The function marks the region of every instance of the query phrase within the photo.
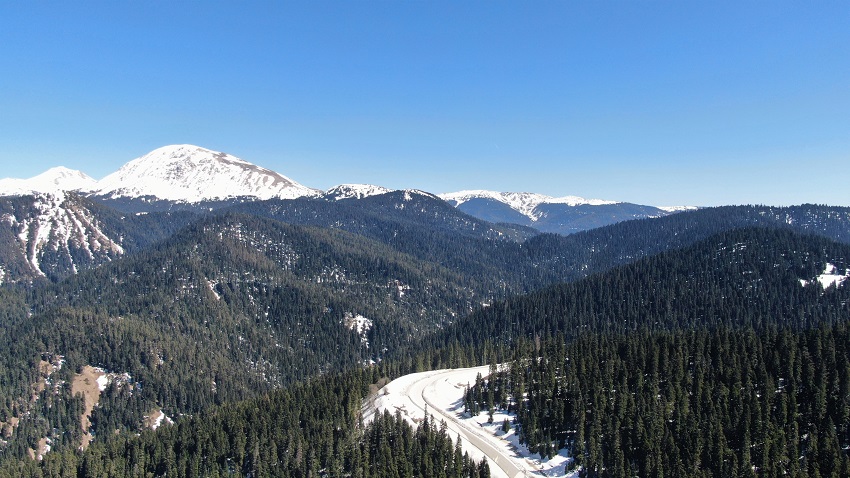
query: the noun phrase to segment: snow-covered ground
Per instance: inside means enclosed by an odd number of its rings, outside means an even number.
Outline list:
[[[836,266],[830,263],[826,263],[823,273],[812,280],[799,279],[801,283],[804,287],[810,283],[817,282],[819,283],[824,290],[831,286],[840,287],[844,281],[850,277],[850,269],[846,270],[844,275],[840,274]]]
[[[72,170],[61,166],[52,168],[41,174],[28,179],[5,178],[0,180],[0,196],[6,196],[25,195],[41,193],[59,196],[64,196],[64,191],[80,191],[87,192],[93,190],[96,185],[96,181],[80,171]]]
[[[368,404],[364,418],[368,423],[376,412],[381,413],[386,410],[393,414],[398,410],[409,423],[416,425],[423,420],[426,408],[438,423],[444,419],[453,441],[461,436],[463,449],[474,459],[479,460],[486,456],[490,465],[492,476],[513,478],[520,476],[577,477],[578,471],[566,472],[570,461],[564,450],[558,455],[549,460],[542,460],[539,455],[530,453],[525,446],[520,445],[513,429],[504,434],[501,429],[504,420],[513,421],[513,417],[501,412],[495,413],[493,423],[488,425],[488,415],[485,411],[473,418],[463,412],[463,396],[467,386],[474,383],[478,374],[488,375],[489,366],[461,369],[440,370],[406,375],[393,381],[381,389],[372,402]]]

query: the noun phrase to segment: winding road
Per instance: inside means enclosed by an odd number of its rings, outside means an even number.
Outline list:
[[[387,409],[393,412],[398,409],[412,421],[421,420],[426,410],[438,420],[445,420],[449,431],[463,440],[463,449],[473,455],[485,456],[488,460],[492,476],[511,478],[530,476],[534,470],[526,463],[506,448],[502,440],[471,424],[462,422],[456,418],[456,410],[462,406],[463,393],[467,384],[474,383],[477,374],[488,375],[489,366],[462,369],[442,370],[409,375],[392,382],[380,390],[374,406],[379,410]]]

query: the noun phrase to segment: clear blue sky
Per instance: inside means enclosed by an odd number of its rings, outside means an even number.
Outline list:
[[[441,192],[469,189],[538,192],[555,196],[574,195],[658,205],[791,204],[810,202],[850,206],[850,2],[758,1],[557,1],[419,1],[191,2],[139,1],[23,2],[0,0],[0,177],[30,177],[58,164],[81,170],[98,179],[136,157],[166,144],[189,143],[227,152],[320,189],[349,181]]]

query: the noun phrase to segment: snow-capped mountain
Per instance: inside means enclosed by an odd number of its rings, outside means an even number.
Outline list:
[[[496,223],[509,223],[532,227],[540,231],[568,234],[603,226],[626,220],[664,216],[669,214],[695,208],[685,207],[676,207],[664,208],[598,199],[587,199],[576,196],[553,197],[535,193],[515,192],[500,192],[481,190],[472,190],[441,194],[441,198],[466,213],[484,220]]]
[[[172,145],[157,149],[124,165],[117,171],[99,181],[95,193],[99,196],[115,199],[128,198],[154,197],[160,200],[194,203],[242,198],[262,200],[274,198],[290,199],[306,196],[319,196],[321,192],[301,185],[278,173],[258,166],[228,154],[190,145]]]
[[[596,206],[603,205],[617,204],[617,201],[609,201],[597,199],[587,199],[577,196],[553,197],[535,193],[519,192],[499,192],[484,190],[470,190],[451,193],[442,194],[438,196],[456,207],[475,199],[487,199],[496,201],[506,205],[533,221],[538,220],[542,213],[537,208],[543,204],[563,204],[569,206],[592,205]]]
[[[363,184],[342,184],[333,187],[326,191],[324,197],[328,199],[336,200],[353,199],[361,199],[367,197],[385,194],[394,190],[379,186]]]
[[[98,182],[81,171],[73,170],[61,166],[52,168],[43,173],[28,179],[20,179],[12,178],[0,179],[0,196],[24,195],[38,193],[47,193],[59,195],[64,191],[74,191],[87,192],[93,190]]]
[[[162,147],[129,162],[100,181],[96,181],[82,173],[64,168],[54,168],[29,180],[11,179],[0,180],[0,195],[19,196],[36,193],[49,193],[61,195],[63,191],[77,191],[126,213],[201,209],[207,210],[246,201],[308,197],[322,197],[331,201],[366,199],[391,193],[396,190],[365,184],[341,184],[324,192],[304,186],[276,172],[263,168],[231,155],[192,145],[183,144]],[[443,200],[465,213],[490,222],[515,224],[534,228],[540,231],[567,234],[630,219],[657,217],[689,209],[680,207],[661,208],[600,199],[587,199],[575,196],[553,197],[535,193],[468,190],[438,196]],[[405,200],[414,193],[431,194],[412,190],[403,190]]]

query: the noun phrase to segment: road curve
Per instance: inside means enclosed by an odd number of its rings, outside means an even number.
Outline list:
[[[490,371],[488,366],[463,369],[442,370],[417,374],[401,384],[401,389],[393,392],[404,396],[405,405],[409,404],[417,408],[417,414],[424,415],[425,410],[439,420],[445,420],[448,430],[459,436],[463,441],[463,446],[467,451],[470,447],[476,449],[488,458],[492,475],[513,478],[527,476],[527,469],[515,459],[512,453],[493,444],[490,440],[498,440],[490,435],[489,439],[485,432],[457,419],[452,411],[443,409],[448,401],[460,406],[465,385],[474,382],[478,373],[485,375]],[[451,396],[446,396],[446,390],[451,391]]]

